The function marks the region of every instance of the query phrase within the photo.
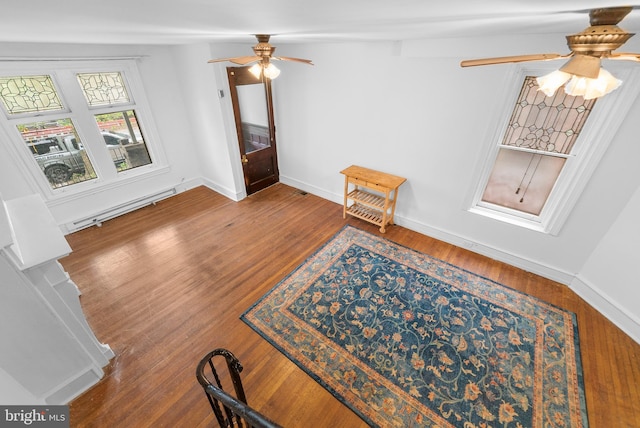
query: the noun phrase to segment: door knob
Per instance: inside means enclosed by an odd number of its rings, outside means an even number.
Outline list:
[[[241,161],[243,164],[247,164],[249,161],[246,155],[244,154],[243,153],[241,160]]]

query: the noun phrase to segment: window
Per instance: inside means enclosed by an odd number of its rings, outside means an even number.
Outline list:
[[[516,225],[551,234],[558,233],[608,145],[626,111],[638,95],[637,72],[622,69],[615,72],[626,82],[620,90],[597,100],[585,100],[581,97],[572,97],[559,90],[551,97],[546,97],[538,88],[535,76],[545,74],[549,69],[513,66],[511,78],[514,87],[520,88],[519,93],[513,95],[513,102],[505,107],[488,143],[488,155],[484,164],[479,167],[475,181],[478,185],[473,194],[470,208],[471,212]]]
[[[48,181],[52,188],[56,188],[94,179],[96,175],[92,163],[83,147],[78,141],[77,134],[70,118],[66,118],[47,122],[33,122],[16,125],[38,166]]]
[[[484,190],[481,202],[496,209],[507,208],[514,211],[514,215],[521,213],[539,216],[548,198],[595,103],[595,99],[587,101],[580,97],[569,96],[560,89],[553,97],[547,97],[539,91],[535,77],[527,76],[525,80],[506,129],[492,170]]]
[[[13,65],[12,70],[0,70],[0,98],[5,117],[3,122],[8,134],[14,138],[17,155],[49,198],[65,193],[77,193],[99,185],[107,185],[158,170],[163,166],[162,152],[147,141],[147,131],[154,129],[151,118],[145,103],[141,85],[137,84],[137,71],[132,60],[110,61],[50,63]]]
[[[45,75],[43,76],[29,76],[7,77],[0,78],[0,92],[4,106],[8,113],[12,115],[22,113],[30,113],[51,110],[63,110],[63,107],[59,99],[50,76]]]

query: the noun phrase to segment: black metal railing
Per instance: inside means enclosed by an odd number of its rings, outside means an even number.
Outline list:
[[[240,373],[243,368],[238,359],[229,351],[220,347],[207,354],[199,363],[196,370],[196,376],[198,381],[202,386],[216,418],[221,428],[233,427],[262,428],[283,428],[248,405],[240,377]],[[214,363],[214,359],[224,358],[234,389],[236,398],[224,391],[220,377]]]

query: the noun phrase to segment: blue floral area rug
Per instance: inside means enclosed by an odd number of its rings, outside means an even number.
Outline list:
[[[574,314],[439,260],[355,228],[347,226],[244,313],[241,318],[250,326],[372,426],[389,427],[587,427],[587,421],[576,325]]]

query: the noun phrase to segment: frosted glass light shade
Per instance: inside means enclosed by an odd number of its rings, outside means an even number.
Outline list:
[[[553,96],[557,89],[566,83],[571,78],[571,74],[558,70],[557,70],[543,76],[536,78],[539,88],[539,90],[543,92],[547,97]]]
[[[251,72],[256,78],[260,78],[262,71],[262,64],[258,63],[256,63],[251,67],[249,68],[249,72]]]
[[[539,88],[545,95],[549,97],[553,95],[559,87],[565,85],[565,91],[568,95],[575,96],[582,96],[586,100],[597,98],[607,94],[618,88],[623,82],[601,67],[597,78],[591,78],[583,77],[557,70],[544,76],[536,78]]]
[[[274,79],[279,76],[280,72],[280,71],[276,66],[271,63],[269,63],[264,69],[264,76],[270,79]]]
[[[585,100],[597,98],[607,94],[618,88],[622,83],[622,81],[616,78],[607,71],[601,68],[598,77],[595,79],[573,76],[565,86],[565,92],[570,95],[575,96],[583,96]]]
[[[262,63],[257,63],[248,69],[256,78],[260,78],[263,72],[265,77],[270,79],[274,79],[279,76],[280,70],[276,66],[269,62],[266,66]]]

